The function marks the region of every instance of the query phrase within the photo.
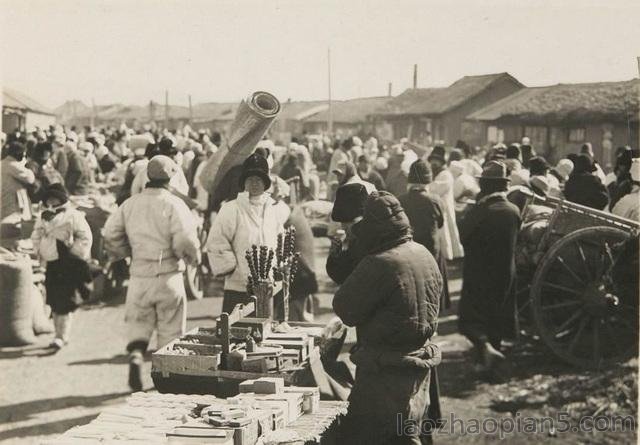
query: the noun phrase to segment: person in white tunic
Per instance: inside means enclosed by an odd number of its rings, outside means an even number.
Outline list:
[[[632,162],[630,170],[632,185],[632,189],[630,193],[622,197],[615,205],[612,210],[613,214],[640,222],[640,158],[634,158]]]
[[[112,260],[119,260],[131,256],[130,275],[125,306],[125,334],[128,340],[127,349],[130,354],[129,384],[133,391],[142,390],[141,371],[143,355],[147,348],[153,332],[157,331],[158,349],[185,332],[186,324],[186,294],[183,279],[184,263],[198,264],[200,260],[200,245],[197,233],[197,223],[189,209],[183,201],[168,190],[170,181],[181,169],[174,161],[164,155],[157,155],[149,161],[147,167],[149,182],[142,192],[129,198],[109,217],[104,228],[105,247]]]
[[[443,202],[444,206],[443,211],[444,211],[445,223],[441,231],[442,241],[442,248],[447,260],[463,257],[463,248],[459,236],[458,228],[456,222],[454,192],[454,177],[446,167],[445,150],[443,146],[435,146],[432,152],[427,158],[435,175],[433,182],[428,185],[428,191],[439,196]]]

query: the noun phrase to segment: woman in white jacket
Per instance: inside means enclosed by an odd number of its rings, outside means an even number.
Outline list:
[[[445,150],[443,146],[436,146],[428,157],[428,161],[431,165],[435,178],[428,186],[428,191],[439,196],[443,202],[444,208],[445,223],[441,232],[442,244],[443,251],[447,260],[463,257],[463,248],[459,238],[459,234],[456,222],[454,192],[454,177],[446,167]]]
[[[271,185],[267,160],[262,156],[254,153],[245,160],[240,178],[240,184],[244,191],[238,194],[236,199],[223,204],[212,224],[207,242],[206,249],[213,273],[218,276],[225,276],[223,312],[231,312],[236,304],[249,302],[245,287],[250,271],[245,259],[245,253],[253,245],[264,245],[274,249],[277,244],[277,235],[284,230],[283,226],[289,215],[289,208],[283,203],[276,203],[267,192]]]

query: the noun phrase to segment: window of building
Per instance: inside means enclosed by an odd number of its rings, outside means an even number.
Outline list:
[[[487,141],[494,144],[496,143],[500,143],[504,142],[504,130],[499,128],[496,126],[489,126],[487,129]]]
[[[568,130],[568,141],[571,142],[583,142],[585,141],[586,131],[584,128],[573,128]]]

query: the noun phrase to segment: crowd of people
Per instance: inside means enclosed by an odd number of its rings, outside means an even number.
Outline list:
[[[186,264],[206,263],[214,275],[224,278],[223,311],[230,312],[236,304],[248,302],[246,252],[253,244],[276,248],[277,238],[288,226],[296,227],[296,250],[301,252],[300,270],[291,289],[292,319],[311,320],[311,297],[317,290],[312,230],[299,202],[322,199],[333,201],[331,243],[326,265],[327,274],[339,287],[332,306],[344,324],[356,327],[358,340],[351,358],[358,367],[343,433],[362,444],[363,434],[376,443],[395,434],[397,412],[417,422],[438,416],[437,377],[435,370],[441,353],[431,339],[436,330],[439,309],[450,305],[446,264],[463,258],[463,286],[459,310],[459,330],[473,343],[479,365],[490,370],[503,363],[502,340],[512,335],[516,244],[522,216],[513,192],[563,199],[640,222],[640,161],[638,152],[628,147],[618,148],[613,171],[605,173],[594,157],[590,143],[552,166],[524,139],[519,143],[472,149],[461,141],[454,146],[419,147],[405,139],[391,145],[379,144],[375,137],[335,139],[300,136],[285,147],[264,138],[242,164],[230,168],[213,191],[207,188],[206,163],[223,142],[220,134],[186,127],[176,132],[146,128],[136,132],[124,126],[99,130],[56,127],[7,136],[2,149],[2,241],[16,237],[15,227],[31,209],[31,202],[42,204],[31,237],[35,249],[46,268],[46,298],[53,311],[56,334],[51,347],[61,349],[69,340],[72,315],[77,306],[76,293],[87,299],[92,275],[90,264],[92,233],[82,213],[73,208],[70,197],[87,195],[98,183],[112,191],[118,206],[104,225],[104,246],[114,263],[128,258],[129,279],[125,306],[127,349],[130,354],[129,384],[134,391],[142,388],[140,368],[153,331],[157,331],[159,347],[185,332],[186,296],[182,275]],[[200,244],[194,210],[204,215],[210,228],[206,241]]]

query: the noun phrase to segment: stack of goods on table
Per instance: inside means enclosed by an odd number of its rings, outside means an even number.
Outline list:
[[[264,378],[242,383],[242,388],[247,391],[228,399],[217,398],[213,396],[136,393],[129,397],[125,406],[108,408],[89,424],[73,428],[57,439],[45,442],[49,445],[114,441],[122,441],[138,443],[160,443],[177,444],[204,443],[234,445],[273,445],[287,443],[319,443],[338,417],[346,413],[348,404],[344,402],[320,402],[318,389],[313,387],[285,387],[282,379]]]
[[[294,250],[295,229],[291,228],[279,236],[276,250],[255,245],[245,253],[250,272],[247,287],[253,301],[246,305],[237,305],[231,313],[224,313],[217,319],[215,328],[197,328],[174,340],[152,355],[152,379],[160,392],[204,392],[220,395],[235,395],[238,391],[238,383],[245,379],[274,374],[283,377],[288,384],[295,383],[294,374],[309,368],[312,356],[319,356],[318,346],[323,334],[324,325],[288,321],[288,299],[290,283],[296,272],[299,256]],[[274,318],[274,295],[278,289],[282,291],[282,304],[280,322]],[[229,382],[197,380],[202,377],[233,380],[231,386],[223,384]]]
[[[244,379],[270,375],[282,376],[288,384],[294,383],[297,372],[307,368],[311,358],[314,354],[319,357],[318,345],[323,333],[323,326],[306,323],[281,323],[268,319],[238,316],[237,320],[230,324],[228,319],[220,320],[215,328],[195,328],[179,338],[172,341],[152,355],[152,377],[157,389],[162,392],[207,393],[221,395],[233,395],[238,393],[238,384]],[[230,386],[223,385],[222,379],[228,379]]]

